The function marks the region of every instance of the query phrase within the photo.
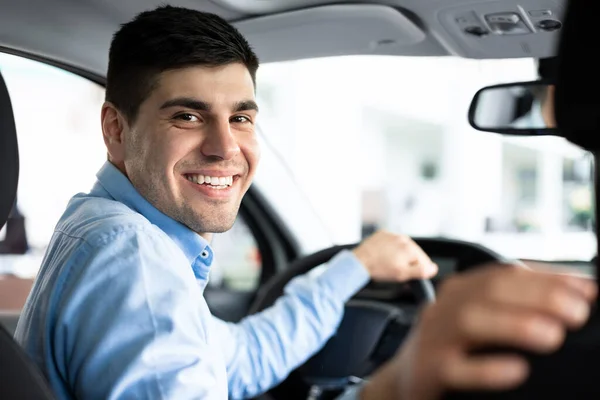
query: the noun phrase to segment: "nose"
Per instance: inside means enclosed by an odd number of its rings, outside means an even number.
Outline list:
[[[231,160],[241,151],[236,138],[231,131],[229,121],[219,122],[215,121],[203,142],[201,146],[201,151],[204,156],[211,158],[215,158],[223,160]]]

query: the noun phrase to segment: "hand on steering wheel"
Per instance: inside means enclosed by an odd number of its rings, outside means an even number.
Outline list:
[[[395,306],[378,301],[352,300],[347,303],[343,319],[335,336],[331,338],[324,348],[296,371],[290,375],[288,382],[284,382],[283,387],[290,386],[295,387],[305,385],[298,382],[311,382],[345,378],[349,376],[366,376],[394,355],[412,325],[412,316]],[[447,239],[425,238],[412,238],[423,252],[433,258],[452,258],[457,260],[457,270],[463,271],[480,264],[494,261],[501,262],[505,259],[491,250],[471,243]],[[262,311],[273,304],[284,293],[284,288],[293,278],[327,262],[342,250],[356,249],[357,243],[347,245],[335,246],[296,260],[286,270],[269,281],[260,291],[250,313]],[[416,302],[420,304],[435,301],[435,292],[430,279],[408,281],[408,285],[415,295]]]
[[[403,235],[397,235],[383,230],[375,233],[353,249],[354,253],[369,272],[372,281],[395,282],[404,282],[417,279],[430,279],[438,273],[438,267],[423,250],[410,237]]]

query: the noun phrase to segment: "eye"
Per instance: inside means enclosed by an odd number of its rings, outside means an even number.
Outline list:
[[[234,123],[248,123],[252,122],[249,118],[245,116],[239,115],[240,116],[236,116],[232,117],[230,121]]]
[[[199,118],[196,116],[192,114],[188,113],[183,113],[178,115],[177,116],[176,114],[175,119],[187,122],[195,122],[199,121]]]

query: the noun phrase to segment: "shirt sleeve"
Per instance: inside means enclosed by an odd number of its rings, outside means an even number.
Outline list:
[[[369,274],[351,251],[342,251],[331,260],[327,268],[319,269],[294,279],[286,286],[284,295],[271,307],[255,315],[247,317],[237,324],[227,323],[216,318],[214,320],[223,344],[223,352],[226,356],[229,392],[230,398],[241,399],[253,397],[280,383],[291,372],[319,350],[335,332],[343,316],[345,302],[363,287],[369,281]]]
[[[120,232],[101,246],[84,245],[88,253],[78,252],[61,288],[55,318],[51,319],[50,339],[53,358],[73,397],[84,399],[213,399],[226,397],[226,382],[224,362],[217,359],[207,344],[205,326],[211,322],[210,312],[193,304],[193,299],[204,301],[191,269],[178,267],[189,265],[184,256],[180,254],[161,236],[142,231]],[[219,376],[219,366],[223,369]]]

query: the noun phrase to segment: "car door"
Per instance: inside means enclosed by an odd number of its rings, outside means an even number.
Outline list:
[[[66,69],[57,67],[19,55],[0,53],[0,69],[5,80],[11,102],[17,133],[20,163],[17,198],[7,224],[0,232],[0,322],[12,333],[16,326],[20,312],[26,300],[40,265],[54,228],[70,197],[79,192],[89,190],[95,178],[95,171],[106,158],[98,118],[100,107],[104,99],[104,89],[99,83],[99,78],[88,79]]]
[[[278,272],[285,268],[289,261],[297,257],[299,252],[292,237],[273,210],[255,187],[251,187],[242,202],[239,216],[231,230],[224,233],[214,235],[212,245],[215,255],[215,261],[205,293],[205,298],[213,314],[226,321],[235,322],[246,316],[251,305],[262,286]]]

